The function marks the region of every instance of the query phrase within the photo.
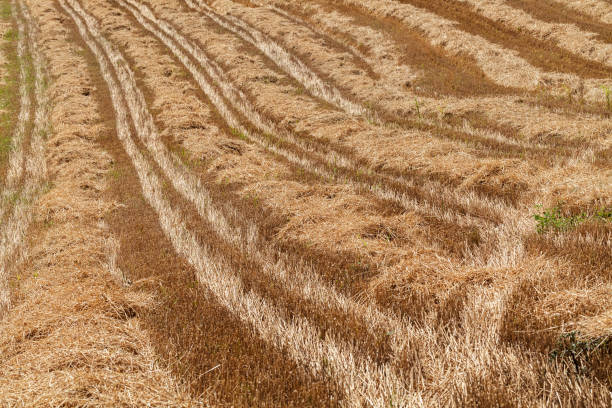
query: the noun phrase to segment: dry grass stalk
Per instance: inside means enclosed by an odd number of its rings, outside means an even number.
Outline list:
[[[467,4],[472,4],[480,14],[496,21],[502,21],[504,25],[520,30],[525,30],[536,37],[544,39],[553,39],[563,48],[572,53],[576,53],[587,59],[612,66],[612,45],[593,38],[595,34],[591,32],[586,32],[574,25],[549,23],[535,18],[525,11],[512,7],[503,1],[477,0],[468,0]]]
[[[221,260],[211,258],[206,249],[199,245],[193,234],[186,226],[180,213],[173,209],[161,194],[162,188],[159,180],[131,139],[127,117],[127,109],[120,100],[121,89],[110,73],[110,69],[102,51],[92,39],[90,32],[100,41],[105,51],[112,55],[111,61],[116,61],[119,57],[95,28],[95,20],[84,11],[78,3],[68,0],[68,4],[62,1],[62,5],[75,21],[82,36],[98,59],[102,73],[109,86],[118,122],[118,132],[126,151],[133,161],[142,185],[143,193],[160,218],[160,224],[179,254],[187,259],[197,271],[200,283],[209,288],[223,305],[257,330],[264,339],[278,346],[287,348],[292,358],[318,372],[324,369],[321,365],[321,361],[327,361],[335,379],[344,387],[351,405],[358,406],[367,401],[379,406],[394,398],[405,401],[403,385],[389,367],[375,367],[365,358],[357,358],[347,345],[337,344],[329,339],[320,340],[320,334],[305,319],[284,320],[267,302],[251,292],[245,293],[240,282]]]
[[[50,88],[37,87],[42,99],[48,94],[52,103],[48,116],[44,112],[45,104],[41,103],[37,122],[46,124],[47,119],[51,120],[53,131],[47,143],[47,156],[53,187],[45,193],[34,207],[36,223],[31,232],[29,243],[31,256],[14,281],[18,281],[15,305],[1,323],[0,399],[10,406],[96,405],[101,406],[192,406],[164,370],[157,366],[149,344],[134,317],[135,310],[152,306],[149,296],[122,290],[108,280],[108,272],[103,267],[106,255],[104,249],[108,231],[98,224],[99,217],[113,206],[100,200],[100,192],[104,187],[103,177],[109,166],[109,158],[95,143],[100,131],[96,102],[79,91],[89,83],[87,64],[66,42],[66,29],[62,27],[52,1],[35,1],[23,6],[23,18],[28,26],[32,46],[39,47],[47,61],[52,82]],[[44,174],[44,164],[26,166],[30,173],[28,180],[36,180],[36,174]],[[40,132],[32,138],[42,145],[44,133]],[[92,123],[98,126],[83,132]],[[35,68],[38,59],[34,49]],[[77,110],[84,115],[73,115]]]
[[[602,0],[553,0],[556,2],[574,10],[587,14],[599,19],[605,23],[612,24],[612,6],[608,1]]]
[[[244,8],[225,0],[201,3],[214,20],[185,10],[179,0],[59,0],[77,26],[74,30],[94,53],[93,73],[98,67],[104,79],[95,85],[111,91],[96,103],[112,102],[119,141],[105,144],[118,158],[134,208],[119,212],[145,239],[117,220],[111,222],[116,238],[98,221],[113,206],[100,198],[109,161],[96,144],[104,127],[91,108],[98,105],[73,85],[70,102],[53,107],[53,126],[70,118],[75,134],[61,134],[50,143],[51,171],[61,183],[43,197],[39,211],[57,224],[36,233],[44,278],[74,281],[93,288],[59,314],[82,316],[83,303],[94,306],[88,321],[100,321],[110,348],[120,356],[112,363],[96,358],[99,342],[83,361],[68,364],[71,370],[98,364],[139,378],[144,372],[137,363],[126,368],[107,316],[148,345],[138,326],[140,309],[156,348],[177,375],[199,392],[206,392],[206,380],[190,378],[211,375],[207,359],[228,355],[208,348],[211,341],[224,348],[231,333],[253,340],[256,346],[239,350],[256,380],[283,387],[262,372],[268,369],[285,373],[297,365],[310,371],[307,381],[287,380],[297,396],[332,405],[334,388],[302,389],[320,379],[333,379],[339,386],[340,403],[350,406],[606,406],[610,404],[609,303],[612,234],[608,223],[591,218],[572,229],[535,231],[532,203],[554,204],[561,197],[570,203],[558,217],[573,217],[583,209],[593,214],[609,204],[610,173],[605,156],[610,141],[601,112],[579,118],[599,122],[584,132],[589,143],[536,135],[557,124],[536,125],[537,117],[556,118],[571,132],[576,111],[553,104],[537,112],[503,114],[515,124],[527,123],[535,137],[525,140],[470,113],[485,102],[501,112],[522,105],[513,96],[452,99],[454,112],[468,111],[462,143],[434,140],[429,133],[374,125],[331,108],[309,95],[291,96],[291,88],[309,83],[309,71],[322,81],[309,92],[334,89],[353,100],[392,90],[394,85],[369,73],[360,85],[344,87],[343,72],[368,63],[368,49],[359,46],[360,58],[344,60],[346,48],[317,46],[318,38],[285,14]],[[164,371],[154,369],[164,388],[154,395],[142,381],[133,401],[122,390],[114,398],[107,387],[85,385],[75,392],[66,382],[55,382],[69,390],[69,402],[94,401],[159,404],[184,397]],[[38,15],[52,16],[42,30],[52,73],[69,69],[76,84],[87,83],[87,96],[93,88],[73,66],[78,57],[53,52],[66,49],[65,37],[56,41],[60,18],[48,0],[31,5]],[[405,23],[383,17],[378,5],[352,13],[350,8],[367,2],[343,1],[318,9],[318,19],[330,9],[338,14],[324,21],[344,21],[343,34],[357,37],[362,25],[370,35],[392,32],[347,17],[373,15],[390,26],[407,25],[406,7],[391,3]],[[460,196],[465,186],[523,180],[522,199],[505,203],[501,191]],[[125,282],[133,267],[148,281],[139,284],[157,294],[159,303],[112,284],[100,285],[106,272]],[[190,155],[207,154],[229,140],[230,126],[240,131],[229,148],[234,152],[199,166]],[[266,62],[291,57],[289,49],[301,41],[312,57],[295,51],[304,68],[279,64],[293,79]],[[211,395],[211,400],[236,405],[266,404],[270,398],[249,396],[242,388],[237,397]],[[56,321],[22,335],[25,343],[72,334],[55,330]],[[538,147],[551,161],[519,156],[494,156],[494,150]],[[344,278],[346,266],[363,258],[375,263],[369,275]],[[210,379],[216,393],[235,390],[241,376],[222,368],[229,380]],[[276,40],[279,31],[258,21],[262,16],[300,34],[286,42]],[[502,142],[480,156],[468,145],[470,137]],[[423,167],[421,155],[433,163],[421,172],[393,173],[404,161]],[[19,294],[25,314],[31,309],[30,280]],[[303,254],[308,263],[318,253],[293,242],[325,248],[312,267],[299,262]],[[344,281],[359,284],[363,301],[353,300],[355,286],[345,291]],[[80,275],[57,273],[59,267],[72,270],[78,253]],[[582,149],[586,152],[552,159],[562,149]],[[427,104],[443,104],[445,99],[431,93]],[[78,100],[86,115],[69,115]],[[272,130],[286,140],[269,140],[263,132]],[[372,167],[366,178],[354,173],[363,165]],[[15,384],[22,380],[10,367],[5,370]],[[399,91],[397,106],[402,106],[410,92]],[[278,360],[280,349],[290,355],[291,364]],[[390,72],[401,63],[398,57],[383,68]],[[268,40],[277,42],[276,52],[265,52]],[[464,124],[455,120],[436,129],[455,128]],[[126,253],[138,247],[147,261]],[[311,21],[307,5],[300,17],[307,25]],[[365,161],[347,147],[360,145]],[[456,150],[455,155],[432,155],[437,150]],[[324,178],[298,176],[305,169]],[[435,13],[419,14],[435,25]],[[384,52],[402,55],[388,43]],[[102,304],[89,299],[102,292]],[[267,220],[273,213],[286,220]],[[79,333],[91,333],[85,322]],[[65,161],[68,151],[79,158]],[[382,109],[394,106],[391,96]],[[46,401],[57,402],[43,389]],[[121,376],[108,376],[113,385]]]
[[[189,70],[203,90],[215,104],[230,126],[239,129],[241,133],[257,144],[322,177],[349,183],[360,189],[370,190],[374,194],[382,199],[394,201],[408,210],[421,209],[429,210],[433,214],[441,214],[455,218],[461,216],[445,214],[445,210],[437,209],[433,203],[421,203],[406,194],[383,185],[374,185],[349,178],[360,172],[360,166],[352,159],[335,151],[325,151],[321,154],[313,150],[311,145],[286,132],[282,132],[252,109],[242,92],[235,89],[219,67],[205,55],[199,47],[184,38],[170,24],[158,20],[145,5],[139,7],[168,34],[180,39],[177,44],[167,37],[136,14],[142,25],[158,36]],[[220,84],[227,102],[242,100],[240,104],[231,104],[245,116],[252,119],[254,124],[264,132],[275,131],[285,140],[308,152],[314,157],[325,163],[325,167],[301,155],[285,149],[281,146],[269,144],[269,140],[259,134],[250,132],[236,119],[219,94],[203,74],[193,64],[189,57],[181,51],[182,46],[195,56],[208,75]],[[468,194],[449,191],[439,183],[428,181],[417,187],[413,180],[402,177],[383,177],[382,182],[400,183],[408,189],[417,188],[424,190],[426,195],[436,195],[450,201],[455,201],[469,208],[496,208],[504,205],[500,203],[490,205],[488,199],[480,197],[472,191]],[[336,176],[334,169],[346,167],[346,175]],[[470,223],[469,217],[465,222]]]
[[[41,56],[34,47],[32,28],[27,12],[18,7],[16,2],[12,3],[18,22],[20,41],[18,48],[18,57],[21,61],[21,80],[23,84],[27,84],[28,80],[25,76],[27,61],[25,57],[26,53],[32,56],[33,85],[34,91],[32,96],[26,89],[20,88],[24,92],[27,99],[24,109],[28,112],[23,119],[20,111],[18,132],[25,132],[26,124],[21,122],[30,116],[30,97],[35,103],[34,121],[29,138],[24,134],[16,135],[21,139],[25,139],[30,142],[25,157],[23,147],[16,147],[13,153],[19,156],[20,163],[12,161],[15,156],[11,156],[5,193],[14,195],[18,189],[20,195],[16,200],[0,231],[0,312],[4,313],[10,306],[10,296],[7,284],[16,260],[26,258],[26,254],[20,251],[32,217],[30,208],[40,192],[46,173],[46,169],[44,161],[44,139],[47,129],[47,100],[44,90],[44,75]],[[24,15],[29,27],[26,31],[21,15]],[[21,185],[17,186],[17,177],[21,178],[24,173]],[[20,145],[26,140],[21,140],[16,143]],[[22,105],[24,100],[22,96]]]

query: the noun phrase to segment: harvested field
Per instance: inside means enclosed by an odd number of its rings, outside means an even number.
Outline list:
[[[306,0],[0,0],[0,243],[0,406],[464,407],[608,407],[612,402],[612,5],[608,0]]]

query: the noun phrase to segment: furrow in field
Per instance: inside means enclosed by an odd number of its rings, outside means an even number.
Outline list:
[[[508,0],[507,3],[511,6],[524,11],[536,18],[551,23],[573,25],[586,32],[591,32],[596,34],[594,38],[608,43],[612,42],[612,24],[601,22],[589,15],[588,11],[571,9],[558,1],[552,0]]]
[[[225,18],[218,14],[203,1],[186,0],[186,4],[193,10],[201,9],[206,16],[224,28],[238,35],[244,40],[255,46],[270,59],[301,84],[312,94],[341,109],[350,114],[363,115],[367,112],[364,107],[353,102],[342,96],[340,90],[322,79],[305,64],[276,42],[272,41],[262,33],[245,24],[240,20],[231,17]]]
[[[360,49],[364,59],[370,57],[367,61],[373,71],[378,73],[379,79],[386,80],[380,74],[378,64],[388,64],[390,60],[397,58],[398,68],[390,72],[390,78],[398,89],[411,89],[421,96],[441,95],[466,96],[507,94],[516,91],[505,84],[497,85],[488,79],[473,58],[446,52],[439,47],[432,45],[426,36],[418,30],[411,29],[390,18],[369,15],[354,7],[349,7],[337,2],[310,2],[302,4],[272,0],[257,0],[250,3],[270,6],[275,13],[291,20],[293,24],[302,25],[304,19],[308,19],[314,14],[323,13],[332,19],[342,16],[351,16],[351,27],[330,27],[327,33],[332,33],[332,37],[348,46]],[[362,78],[347,70],[346,75],[354,81],[361,82]],[[304,24],[298,31],[306,30],[314,32],[316,25]],[[212,2],[214,7],[229,9],[226,2]],[[316,58],[300,48],[293,48],[310,58]],[[388,53],[390,49],[399,50],[398,56],[394,57]],[[372,62],[372,54],[377,54],[380,60]],[[291,14],[287,14],[286,10],[291,10]],[[361,31],[355,36],[355,30]],[[289,38],[295,34],[291,31]],[[302,11],[296,15],[298,9]],[[394,41],[389,41],[390,36]],[[287,25],[286,21],[281,24]]]
[[[186,226],[181,216],[161,194],[163,189],[147,161],[137,149],[131,138],[127,117],[127,109],[121,101],[121,91],[115,79],[110,74],[110,69],[101,49],[92,39],[91,35],[95,36],[102,46],[108,45],[97,31],[94,20],[74,0],[61,1],[62,5],[75,21],[81,34],[97,57],[103,74],[109,86],[117,116],[119,136],[137,171],[145,197],[158,214],[161,226],[178,253],[186,259],[196,269],[199,282],[210,290],[219,302],[260,333],[261,337],[272,344],[285,349],[298,362],[310,367],[315,372],[330,369],[332,376],[344,387],[349,404],[356,406],[368,402],[376,406],[386,405],[391,397],[399,401],[408,401],[409,397],[399,379],[387,367],[375,368],[368,359],[356,358],[345,346],[326,339],[321,340],[320,334],[304,318],[285,320],[265,301],[252,292],[246,292],[240,280],[228,269],[224,261],[212,259],[206,248],[200,246],[193,234]],[[120,56],[114,53],[110,56],[111,62]],[[321,361],[327,361],[322,368]]]
[[[605,0],[552,0],[556,3],[558,3],[568,8],[591,16],[607,24],[612,24],[612,4]]]
[[[358,303],[340,294],[323,284],[319,278],[309,268],[289,263],[285,256],[275,253],[263,243],[252,225],[247,225],[244,232],[229,226],[225,216],[213,207],[209,197],[198,191],[204,189],[203,185],[197,190],[186,190],[180,186],[181,180],[189,180],[191,176],[180,172],[166,170],[167,166],[158,162],[177,190],[196,206],[201,217],[208,220],[215,230],[212,234],[204,234],[209,238],[216,233],[223,237],[227,242],[239,245],[243,252],[251,254],[264,270],[264,274],[281,284],[285,291],[302,299],[302,302],[311,302],[320,310],[326,310],[325,316],[336,316],[333,320],[344,321],[346,326],[350,327],[352,322],[365,322],[361,325],[370,333],[379,333],[392,328],[389,340],[396,359],[401,360],[400,356],[407,352],[408,342],[410,330],[394,317],[384,315],[371,305]],[[138,92],[131,75],[120,75],[121,84],[131,89],[131,93]],[[164,147],[152,147],[146,140],[156,140],[160,137],[155,132],[142,139],[155,156],[155,150]],[[143,119],[145,129],[154,129],[153,119],[147,114]],[[253,280],[259,273],[254,269],[246,274],[240,273],[245,281]],[[352,336],[351,342],[358,342],[363,335],[357,329]],[[114,24],[123,25],[128,21],[119,19]],[[361,351],[370,353],[365,342]],[[329,325],[319,319],[319,326]],[[131,109],[135,112],[144,112],[144,109]],[[293,306],[293,310],[298,312],[301,307]],[[313,308],[310,315],[318,315]],[[235,213],[236,209],[229,209],[230,214]],[[112,24],[107,29],[114,32]],[[278,293],[276,297],[289,296]],[[133,36],[139,36],[136,32],[131,31]],[[159,92],[164,95],[164,89],[160,88]],[[115,40],[121,42],[121,36]],[[231,220],[235,226],[237,220]],[[233,269],[242,269],[245,265]],[[229,258],[237,258],[236,254]],[[99,11],[93,8],[92,12]]]
[[[528,33],[534,37],[541,40],[555,41],[559,47],[570,53],[581,56],[582,58],[612,67],[612,43],[595,39],[596,33],[585,31],[574,25],[568,24],[550,23],[533,17],[529,13],[511,6],[504,0],[465,0],[465,3],[472,5],[476,12],[493,21],[498,22],[515,31]]]
[[[506,155],[512,152],[521,156],[541,159],[544,146],[529,144],[513,138],[508,138],[498,132],[488,132],[484,129],[474,129],[464,126],[449,126],[439,122],[420,117],[420,112],[414,112],[415,106],[419,104],[416,94],[408,93],[398,96],[397,87],[387,86],[381,87],[381,81],[370,78],[363,78],[363,74],[357,66],[345,62],[346,58],[336,50],[332,49],[317,36],[312,36],[312,31],[299,25],[289,24],[286,18],[276,18],[267,10],[242,7],[234,2],[215,2],[223,16],[217,13],[203,1],[186,0],[186,4],[192,9],[198,10],[224,28],[236,34],[265,54],[268,58],[300,83],[315,96],[351,114],[358,113],[348,101],[340,97],[341,93],[336,87],[325,83],[339,83],[352,97],[357,96],[363,105],[368,105],[370,100],[376,100],[376,107],[372,106],[368,109],[368,116],[387,118],[408,128],[422,127],[436,137],[447,138],[471,145],[477,143],[481,150],[486,149],[490,151],[489,155],[493,156],[502,152]],[[305,62],[306,57],[312,65],[317,65],[317,71],[324,72],[325,78],[320,78]],[[300,59],[289,50],[300,50],[305,56]],[[575,151],[560,151],[556,154],[574,155]],[[288,27],[292,35],[284,35]],[[402,108],[398,106],[402,98],[404,102]],[[405,84],[408,79],[404,77],[401,82]],[[367,113],[361,107],[362,114]],[[406,122],[406,116],[412,118]],[[270,35],[259,30],[266,30]],[[325,92],[328,87],[331,91]]]
[[[493,94],[502,94],[511,91],[502,87],[489,84],[483,73],[471,65],[465,61],[453,60],[452,57],[431,46],[426,39],[417,32],[402,28],[387,21],[392,28],[384,29],[383,24],[374,19],[358,14],[356,10],[347,8],[337,4],[332,5],[313,2],[298,4],[279,1],[257,0],[251,2],[259,6],[265,6],[283,18],[277,22],[282,28],[291,28],[291,37],[299,36],[296,40],[304,40],[305,32],[310,34],[311,39],[306,38],[309,44],[327,44],[332,39],[354,49],[360,50],[361,57],[376,75],[373,79],[378,85],[374,88],[360,89],[362,93],[367,90],[370,94],[365,100],[389,104],[400,95],[410,98],[412,103],[410,108],[414,108],[414,97],[441,96],[466,96]],[[342,71],[342,75],[333,79],[343,86],[363,83],[359,70],[347,69]],[[303,47],[290,47],[296,52],[302,53],[305,60],[319,57]],[[266,32],[262,25],[256,24],[262,31]],[[229,13],[231,9],[226,7],[225,11]],[[275,37],[282,37],[279,32]],[[467,67],[473,68],[466,72]],[[267,19],[271,17],[261,16]]]
[[[22,64],[21,70],[22,74],[27,70],[22,66],[27,63],[23,55],[28,54],[32,56],[31,60],[33,75],[33,95],[27,96],[27,89],[22,89],[26,94],[28,108],[30,112],[30,97],[34,100],[35,109],[33,125],[30,130],[31,134],[28,138],[23,134],[18,136],[28,142],[30,146],[15,148],[21,150],[20,154],[22,163],[15,164],[23,169],[18,172],[12,173],[10,167],[7,179],[7,187],[11,188],[15,195],[19,190],[19,195],[15,201],[0,229],[0,311],[6,311],[10,305],[10,294],[7,286],[11,271],[18,256],[24,259],[25,253],[20,251],[32,218],[31,205],[41,191],[46,172],[44,153],[44,141],[47,129],[47,103],[44,87],[45,82],[41,56],[36,48],[33,37],[33,28],[27,10],[13,1],[15,13],[19,28],[19,36],[23,39],[23,43],[19,45]],[[10,176],[16,177],[16,173],[23,173],[23,179],[20,186],[15,185],[18,181]],[[20,78],[26,83],[26,77]],[[27,153],[24,157],[23,152]]]
[[[154,354],[134,315],[136,310],[152,306],[147,294],[130,292],[117,285],[106,267],[109,233],[99,220],[115,204],[101,200],[101,192],[105,187],[105,176],[111,161],[98,144],[100,134],[105,131],[92,96],[93,89],[83,51],[68,35],[67,20],[55,7],[53,0],[25,0],[22,10],[30,32],[37,39],[32,51],[40,50],[50,81],[44,92],[49,99],[49,113],[45,119],[50,131],[45,148],[51,183],[33,206],[34,222],[28,233],[29,256],[24,265],[11,280],[16,296],[10,311],[0,323],[0,393],[4,405],[11,406],[197,406],[182,394],[167,372],[159,368]]]
[[[495,237],[486,235],[491,232],[483,232],[484,242],[496,242],[501,246],[495,252],[493,256],[489,256],[488,251],[492,248],[488,245],[483,246],[488,249],[483,251],[483,253],[476,256],[476,263],[480,265],[484,263],[489,265],[512,264],[521,256],[520,243],[520,239],[517,239],[529,223],[519,219],[519,217],[513,218],[510,211],[506,212],[508,224],[502,228],[493,231]],[[198,78],[199,72],[190,69],[195,78]],[[174,46],[169,46],[173,50],[180,50],[180,47]],[[501,235],[497,239],[497,234]]]
[[[419,60],[414,58],[426,54],[425,43],[417,50],[405,49],[417,40],[404,41],[410,32],[386,29],[392,22],[376,23],[376,19],[367,18],[356,10],[339,5],[319,4],[313,2],[298,4],[274,0],[257,0],[252,3],[267,7],[284,18],[274,24],[285,27],[288,19],[292,24],[292,33],[304,30],[313,33],[313,37],[328,36],[349,46],[362,48],[362,58],[378,76],[374,86],[362,87],[360,78],[349,72],[342,71],[342,76],[337,79],[345,83],[365,101],[376,101],[375,105],[405,117],[414,116],[416,100],[425,117],[439,117],[444,124],[446,117],[467,121],[478,130],[491,130],[483,136],[505,140],[518,140],[533,146],[539,144],[552,147],[571,146],[592,146],[593,151],[602,149],[601,140],[590,141],[591,136],[606,134],[608,125],[601,114],[606,112],[604,93],[599,90],[597,105],[589,104],[589,109],[597,108],[597,115],[581,113],[586,106],[582,101],[579,105],[573,102],[580,99],[580,95],[566,95],[562,98],[554,98],[545,94],[490,97],[486,96],[457,98],[451,95],[442,97],[444,85],[448,86],[452,81],[437,81],[430,91],[423,81],[427,81],[426,75],[438,75],[446,64],[441,60],[429,59]],[[478,88],[482,83],[470,83],[461,79],[462,84],[469,84],[471,89]],[[453,78],[460,76],[456,70],[457,64],[451,64]],[[562,106],[567,112],[556,113]],[[261,29],[270,32],[269,24]],[[299,37],[301,44],[306,39]],[[544,105],[551,107],[543,110]]]
[[[510,52],[482,38],[457,29],[453,21],[441,17],[434,13],[400,2],[354,1],[350,0],[341,2],[349,6],[353,6],[373,14],[377,17],[392,17],[415,29],[420,29],[429,36],[431,42],[435,45],[440,46],[451,52],[463,52],[474,56],[487,76],[500,85],[510,85],[517,88],[521,88],[525,86],[535,86],[541,80],[541,72],[521,58],[516,53]]]
[[[132,95],[126,99],[132,116],[136,119],[139,137],[175,189],[186,199],[192,203],[201,218],[208,221],[209,227],[199,225],[199,235],[210,237],[217,234],[230,245],[237,246],[245,253],[249,253],[264,271],[265,275],[271,277],[283,287],[287,298],[294,297],[301,298],[303,302],[310,302],[337,315],[338,319],[356,321],[372,333],[376,333],[386,326],[395,327],[400,337],[406,330],[400,330],[402,323],[384,315],[373,306],[359,304],[340,294],[323,284],[312,271],[306,270],[299,275],[294,276],[289,271],[290,266],[279,260],[283,258],[270,250],[264,252],[262,238],[253,233],[255,226],[248,224],[241,229],[235,209],[226,210],[233,218],[230,224],[225,214],[215,207],[205,186],[179,163],[171,157],[160,138],[152,117],[147,109],[144,97],[137,87],[131,70],[126,65],[114,67],[118,73],[119,81],[127,94]],[[240,274],[244,280],[252,280],[251,286],[257,286],[256,275],[261,275],[256,267],[250,265],[251,270]],[[240,270],[245,269],[245,265],[238,265],[233,269]],[[281,298],[284,293],[275,293],[273,297]],[[205,229],[213,229],[210,234],[204,233]],[[225,253],[236,252],[227,247]],[[326,324],[325,319],[319,319],[322,326]],[[261,291],[266,292],[265,286],[259,285]],[[229,258],[238,259],[241,255],[235,255]],[[399,337],[392,336],[391,340],[395,342]],[[299,302],[295,301],[297,307],[293,309],[299,309]]]
[[[32,109],[32,87],[27,84],[31,79],[28,74],[29,70],[29,55],[27,47],[27,40],[25,28],[23,23],[18,17],[16,13],[14,0],[11,4],[17,28],[17,62],[19,65],[19,76],[17,80],[19,84],[19,112],[14,130],[11,139],[9,151],[8,165],[2,188],[2,194],[0,198],[0,220],[2,220],[5,213],[10,207],[11,201],[18,195],[19,185],[23,180],[24,166],[24,149],[28,139],[28,131],[31,125]]]
[[[567,86],[573,89],[585,87],[585,97],[595,100],[600,98],[600,86],[609,83],[608,79],[607,68],[602,68],[604,72],[599,75],[600,79],[585,80],[574,73],[559,73],[551,67],[552,72],[544,71],[530,63],[517,51],[498,44],[485,38],[486,33],[498,31],[485,29],[474,23],[483,22],[483,18],[476,15],[476,19],[465,17],[471,12],[464,6],[459,6],[460,13],[442,17],[436,13],[443,13],[450,4],[439,2],[430,3],[418,2],[419,7],[399,1],[385,2],[378,0],[341,0],[344,5],[353,6],[379,17],[390,17],[409,27],[422,30],[429,38],[432,43],[454,53],[465,53],[474,57],[487,76],[497,83],[523,89],[533,90],[542,85],[560,87]],[[458,28],[455,19],[463,18],[463,24]],[[481,30],[472,33],[471,30]],[[590,67],[587,72],[593,72]]]
[[[508,49],[516,51],[526,61],[538,69],[548,72],[559,72],[578,76],[582,78],[595,78],[604,79],[609,78],[611,70],[603,61],[596,61],[574,52],[577,50],[568,50],[558,43],[558,38],[550,38],[510,26],[494,18],[482,8],[474,7],[473,2],[455,0],[451,1],[427,3],[421,0],[400,0],[403,4],[407,3],[430,11],[452,21],[456,21],[459,28],[468,33],[479,36]],[[511,8],[505,12],[521,12]],[[552,35],[561,35],[561,31]],[[558,26],[556,31],[560,31]]]
[[[230,127],[239,129],[257,144],[288,159],[287,160],[327,178],[345,180],[361,189],[369,190],[379,197],[397,202],[406,208],[418,210],[419,205],[417,201],[404,194],[401,189],[396,192],[385,187],[390,182],[407,189],[425,201],[425,205],[434,205],[437,200],[446,200],[451,205],[451,200],[474,206],[476,200],[474,195],[466,200],[460,194],[444,192],[445,188],[436,182],[423,181],[417,185],[412,181],[390,176],[385,177],[373,174],[361,174],[360,166],[351,158],[336,152],[325,152],[325,148],[322,144],[315,149],[306,141],[296,138],[290,133],[279,131],[281,137],[298,155],[280,145],[269,144],[275,137],[269,134],[264,137],[255,132],[249,132],[231,111],[226,102],[238,100],[242,103],[234,103],[233,106],[251,120],[254,125],[263,131],[277,130],[275,126],[252,109],[248,100],[241,91],[235,89],[222,70],[215,62],[209,59],[199,47],[183,37],[166,22],[160,25],[175,37],[180,39],[179,43],[147,22],[144,16],[137,14],[140,23],[160,38],[192,74],[204,92],[216,106]],[[188,55],[195,55],[194,59],[216,82],[222,84],[221,91],[224,97],[213,87],[205,74],[201,72]],[[373,184],[361,182],[359,178],[377,180],[384,182],[383,188],[377,188]],[[147,11],[150,21],[161,22],[143,4],[140,9]],[[315,158],[325,166],[318,165],[302,153],[307,149],[306,153]],[[330,166],[344,171],[339,177],[329,170]],[[433,195],[436,190],[442,190],[439,195],[434,199]],[[183,47],[191,53],[183,52]]]

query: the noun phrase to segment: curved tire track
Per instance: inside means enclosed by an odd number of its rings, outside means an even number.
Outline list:
[[[33,37],[34,27],[28,9],[18,0],[18,5],[13,1],[13,6],[17,8],[23,17],[17,16],[20,35],[24,43],[20,44],[21,51],[20,56],[22,65],[21,72],[26,72],[23,63],[26,48],[31,53],[34,76],[34,89],[33,96],[35,103],[34,123],[29,138],[28,155],[20,158],[23,162],[21,170],[8,174],[8,185],[15,189],[17,181],[15,177],[19,173],[23,173],[24,180],[20,190],[20,195],[7,218],[0,231],[0,312],[6,311],[10,306],[10,293],[7,286],[12,264],[17,256],[21,259],[27,257],[26,252],[22,251],[22,246],[32,218],[31,207],[32,203],[41,192],[46,174],[44,151],[44,140],[47,130],[48,99],[45,90],[45,75],[42,58],[36,47],[35,41]],[[20,114],[20,119],[19,131],[24,132],[25,125]],[[24,115],[23,120],[27,120],[30,113]],[[30,106],[28,101],[26,109],[29,113]],[[20,139],[26,139],[26,135],[21,134]],[[25,21],[26,29],[21,21],[22,17]],[[26,83],[24,75],[22,77],[22,84]]]
[[[161,226],[179,254],[185,257],[198,272],[200,283],[211,291],[223,305],[260,333],[262,337],[276,346],[286,348],[292,358],[318,372],[329,368],[334,377],[346,390],[348,400],[352,406],[359,406],[367,402],[375,406],[384,406],[391,401],[410,401],[401,382],[389,368],[376,368],[366,359],[356,358],[345,345],[335,343],[327,339],[321,340],[318,332],[305,319],[283,320],[267,302],[251,292],[245,293],[241,283],[225,265],[223,261],[211,259],[205,249],[198,244],[195,238],[185,225],[179,212],[171,207],[161,194],[162,188],[159,180],[132,140],[128,119],[128,115],[121,88],[111,73],[109,62],[120,64],[122,58],[111,50],[109,45],[100,35],[95,27],[95,20],[85,12],[75,0],[59,0],[61,5],[76,23],[82,36],[98,60],[103,75],[108,84],[116,110],[118,135],[137,170],[144,196],[158,214]],[[92,38],[96,38],[100,45]]]

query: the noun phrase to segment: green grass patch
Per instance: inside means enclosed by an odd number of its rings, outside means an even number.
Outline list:
[[[232,135],[246,142],[248,142],[249,139],[248,138],[241,130],[235,128],[231,128],[231,131]]]
[[[0,110],[3,110],[0,114],[0,170],[5,164],[12,146],[12,136],[19,106],[19,82],[20,61],[17,55],[16,45],[18,37],[17,29],[11,28],[3,35],[0,46],[0,50],[4,55],[7,61],[3,67],[6,72],[0,83]],[[8,20],[12,19],[12,11],[10,2],[6,1],[0,1],[0,17],[4,20]]]
[[[561,203],[551,208],[544,209],[540,206],[537,207],[542,211],[533,216],[537,223],[536,227],[538,233],[557,232],[563,232],[568,231],[587,221],[612,222],[612,208],[600,209],[590,214],[586,212],[582,212],[574,215],[570,215],[564,212]]]

